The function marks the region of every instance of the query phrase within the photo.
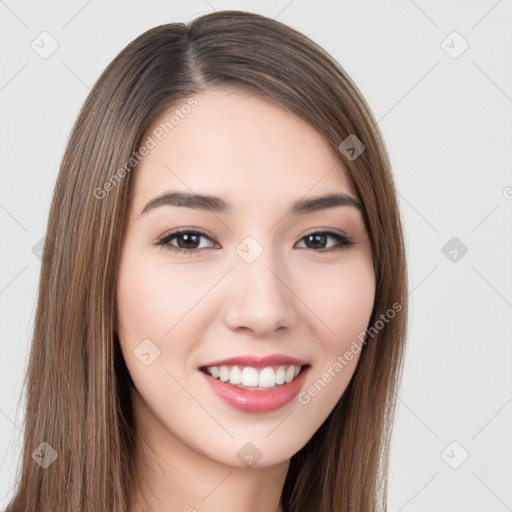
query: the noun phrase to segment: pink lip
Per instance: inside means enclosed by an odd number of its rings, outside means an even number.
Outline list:
[[[201,371],[200,373],[214,392],[226,403],[234,408],[245,412],[256,413],[261,413],[273,411],[282,407],[295,398],[303,386],[310,367],[306,366],[296,378],[289,383],[280,386],[268,391],[256,391],[238,388],[230,384],[221,381]]]
[[[200,367],[215,366],[239,366],[259,368],[272,367],[274,366],[287,365],[303,366],[309,363],[306,361],[279,354],[275,354],[261,358],[261,357],[249,355],[250,356],[242,356],[206,363]]]

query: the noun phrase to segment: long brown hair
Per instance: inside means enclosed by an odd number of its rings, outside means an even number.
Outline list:
[[[250,12],[222,11],[195,18],[188,24],[174,23],[153,27],[130,43],[105,69],[88,96],[73,127],[61,165],[52,200],[42,261],[33,339],[24,385],[27,389],[23,459],[17,477],[19,482],[10,506],[11,512],[98,511],[126,512],[139,475],[133,464],[136,436],[129,389],[132,383],[120,352],[116,319],[116,272],[125,230],[131,171],[147,128],[167,109],[211,87],[233,86],[280,104],[312,125],[336,150],[349,173],[363,205],[373,253],[376,281],[376,296],[369,327],[373,328],[372,336],[365,336],[355,373],[335,408],[305,446],[292,457],[281,497],[283,512],[373,512],[386,510],[388,453],[405,348],[407,313],[407,285],[404,240],[390,164],[380,131],[364,98],[342,67],[325,51],[302,34],[274,20]],[[362,141],[365,150],[355,159],[337,147],[351,135]],[[56,452],[58,458],[46,468],[37,459],[49,461]],[[393,320],[380,321],[393,305]]]

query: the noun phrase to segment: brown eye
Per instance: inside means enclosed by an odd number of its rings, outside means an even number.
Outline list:
[[[319,252],[328,252],[336,250],[345,249],[355,244],[349,237],[336,233],[327,231],[325,232],[317,232],[311,233],[302,238],[306,243],[307,247]],[[333,239],[337,241],[337,244],[326,248],[325,245],[329,239]]]
[[[172,252],[192,254],[193,253],[197,253],[201,250],[200,245],[201,238],[211,240],[211,238],[202,232],[189,230],[182,230],[173,232],[166,235],[155,244],[161,246]],[[176,239],[178,242],[177,246],[171,243],[171,241]]]

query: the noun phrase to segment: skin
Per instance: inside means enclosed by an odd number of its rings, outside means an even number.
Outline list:
[[[130,511],[143,510],[202,512],[281,512],[279,501],[291,457],[305,445],[336,405],[349,382],[358,361],[358,354],[306,405],[294,400],[276,411],[259,414],[238,411],[221,401],[209,388],[198,368],[209,361],[247,354],[264,355],[279,353],[309,361],[312,367],[302,390],[308,390],[368,326],[376,291],[371,246],[361,210],[346,205],[294,217],[287,214],[293,201],[339,191],[359,199],[352,183],[337,154],[319,133],[297,116],[272,103],[236,90],[216,89],[195,96],[198,103],[132,171],[131,197],[116,289],[121,350],[135,386],[132,396],[140,446],[147,459],[137,458],[144,480]],[[146,202],[171,189],[219,196],[231,204],[233,215],[173,206],[161,206],[140,216]],[[199,248],[194,256],[178,254],[154,244],[166,234],[180,228],[192,228],[206,233],[194,247],[176,236],[168,245]],[[329,236],[318,246],[304,237],[308,234],[324,230],[347,234],[356,243],[350,247],[325,253],[339,242]],[[255,238],[264,252],[250,265],[235,250],[248,235]],[[149,366],[145,366],[133,352],[148,337],[161,353]],[[249,441],[261,452],[261,458],[252,468],[245,465],[236,454]],[[175,106],[150,128],[169,118]],[[135,504],[143,493],[147,501],[144,506]]]

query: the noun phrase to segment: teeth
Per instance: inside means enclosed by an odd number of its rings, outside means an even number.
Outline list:
[[[222,366],[220,368],[220,379],[222,382],[226,382],[228,381],[230,377],[230,373],[228,367]]]
[[[242,374],[242,385],[247,386],[258,386],[259,382],[258,376],[258,372],[255,368],[247,367],[243,369]],[[231,384],[231,379],[230,382]]]
[[[226,366],[214,367],[206,367],[206,373],[223,382],[228,382],[239,387],[247,387],[272,388],[276,386],[291,382],[300,372],[301,366],[289,365],[291,366],[266,367],[259,370],[252,367]]]
[[[242,371],[237,367],[233,367],[229,373],[229,380],[231,384],[240,384],[242,383],[243,375]]]
[[[286,376],[285,368],[283,367],[279,367],[277,371],[276,370],[275,383],[278,385],[280,385],[284,383],[285,381],[285,374]]]

